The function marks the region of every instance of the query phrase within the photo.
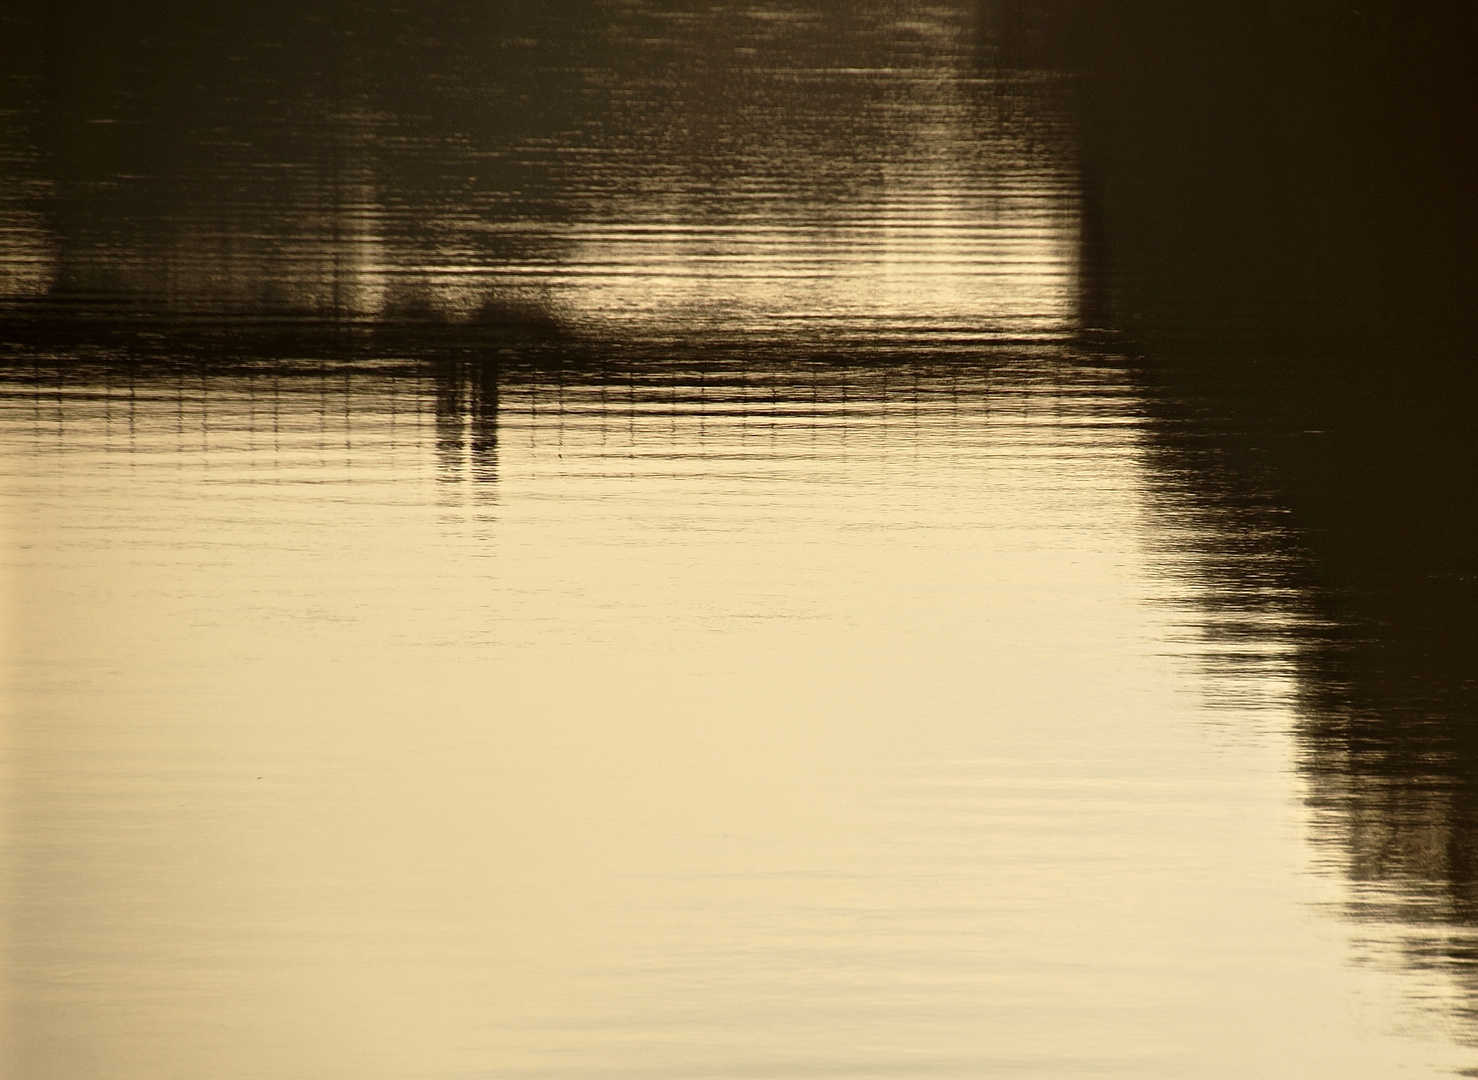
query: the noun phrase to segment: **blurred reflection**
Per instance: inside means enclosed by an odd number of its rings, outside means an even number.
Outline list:
[[[980,27],[973,3],[826,4],[802,10],[778,1],[724,12],[668,0],[615,4],[443,4],[401,10],[325,5],[124,5],[65,0],[9,14],[12,33],[38,58],[13,78],[12,158],[38,181],[7,202],[7,320],[74,332],[145,319],[227,321],[239,330],[285,320],[320,327],[460,326],[478,335],[563,329],[627,341],[688,336],[867,341],[871,348],[1062,336],[1075,326],[1077,217],[1070,145],[1060,93],[1048,79],[994,76],[979,64]]]
[[[752,7],[720,16],[656,19],[676,12],[645,11],[616,40],[623,61],[615,76],[627,96],[613,100],[606,128],[591,140],[568,270],[574,281],[556,286],[555,303],[571,322],[625,337],[699,332],[707,341],[719,337],[842,337],[877,350],[911,343],[936,350],[966,339],[1059,337],[1072,326],[1075,305],[1076,203],[1061,114],[1050,85],[987,78],[975,61],[976,30],[970,7],[891,3],[862,12],[849,5]],[[1012,102],[1024,117],[1015,125],[1004,119]]]
[[[1350,5],[1067,1],[1000,5],[1011,57],[1077,73],[1085,223],[1084,322],[1138,361],[1152,416],[1167,504],[1194,509],[1205,529],[1204,603],[1230,643],[1272,630],[1290,644],[1300,686],[1301,756],[1320,853],[1352,883],[1350,912],[1419,969],[1442,968],[1473,987],[1478,793],[1478,556],[1473,541],[1478,492],[1470,463],[1478,398],[1471,316],[1478,293],[1478,155],[1464,132],[1478,108],[1478,32],[1472,4],[1431,1]]]
[[[471,481],[483,486],[497,480],[499,373],[496,365],[486,361],[473,361],[459,364],[444,362],[435,367],[435,410],[439,466],[442,479],[449,481]]]

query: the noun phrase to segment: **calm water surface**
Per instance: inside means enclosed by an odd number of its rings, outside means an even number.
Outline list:
[[[13,655],[14,1004],[23,1072],[42,1076],[831,1075],[1385,1075],[1459,1060],[1405,1001],[1409,988],[1366,966],[1328,911],[1339,891],[1314,869],[1291,743],[1293,678],[1274,626],[1253,642],[1264,654],[1253,673],[1207,675],[1221,649],[1195,616],[1197,527],[1166,505],[1148,468],[1141,404],[1121,371],[1061,356],[983,366],[674,370],[512,376],[483,407],[483,429],[442,403],[490,384],[363,367],[148,378],[108,371],[10,381],[4,397],[9,573],[22,615]]]
[[[5,15],[10,65],[0,126],[0,514],[5,601],[4,1068],[24,1080],[292,1077],[1367,1077],[1472,1075],[1478,1063],[1478,795],[1471,536],[1471,346],[1452,327],[1467,217],[1432,228],[1401,186],[1462,187],[1391,98],[1392,133],[1361,128],[1317,72],[1380,77],[1361,26],[1317,22],[1308,64],[1216,39],[1196,20],[1117,21],[1054,3],[930,4],[449,3],[423,12],[286,8],[140,11],[77,1]],[[1259,64],[1266,101],[1209,57]],[[1414,56],[1442,116],[1441,56]],[[1261,108],[1298,139],[1237,126]],[[1420,172],[1355,170],[1378,150]]]

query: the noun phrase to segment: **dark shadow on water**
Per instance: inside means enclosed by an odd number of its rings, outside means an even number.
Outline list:
[[[1478,8],[1464,2],[1289,3],[1029,0],[1007,4],[1013,61],[1072,71],[1076,77],[1084,207],[1084,331],[1134,359],[1150,403],[1167,506],[1193,507],[1208,526],[1203,603],[1230,643],[1266,635],[1269,612],[1294,628],[1302,762],[1320,857],[1349,876],[1351,916],[1407,931],[1377,930],[1415,967],[1448,970],[1466,990],[1470,1024],[1478,986],[1478,487],[1473,466],[1478,400],[1478,355],[1471,317],[1478,308],[1478,144],[1468,136],[1478,112]]]

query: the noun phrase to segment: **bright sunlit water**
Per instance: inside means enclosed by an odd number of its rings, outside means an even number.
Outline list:
[[[1390,974],[1353,965],[1348,935],[1322,911],[1338,894],[1310,865],[1300,784],[1290,772],[1290,675],[1268,660],[1249,702],[1235,677],[1209,677],[1193,612],[1195,528],[1156,501],[1135,392],[1116,369],[1048,355],[981,366],[650,369],[593,377],[534,372],[507,380],[481,433],[436,403],[471,387],[458,377],[356,368],[143,379],[97,371],[72,383],[10,383],[3,399],[7,573],[19,618],[12,646],[11,796],[18,1076],[712,1076],[1383,1076],[1452,1059],[1411,1016]]]

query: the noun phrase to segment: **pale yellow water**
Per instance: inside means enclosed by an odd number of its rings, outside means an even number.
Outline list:
[[[1326,911],[1341,887],[1312,867],[1291,744],[1291,678],[1273,656],[1253,675],[1216,677],[1195,622],[1197,530],[1155,491],[1133,390],[1113,367],[1049,355],[952,368],[720,366],[506,377],[496,400],[496,446],[435,403],[472,387],[462,374],[338,367],[305,372],[10,379],[0,400],[10,624],[6,818],[12,1075],[29,1078],[579,1076],[1435,1076],[1462,1059],[1392,971],[1357,964],[1349,931]]]

